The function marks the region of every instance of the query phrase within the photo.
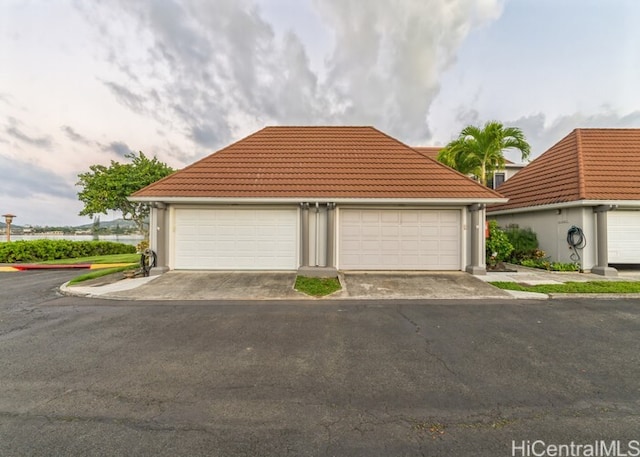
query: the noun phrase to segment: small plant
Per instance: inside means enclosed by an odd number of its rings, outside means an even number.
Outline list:
[[[568,272],[575,271],[580,271],[580,265],[577,263],[572,263],[552,262],[547,259],[524,259],[519,264],[526,267],[542,269],[549,271],[564,271]]]
[[[492,267],[495,267],[498,263],[503,262],[509,259],[509,256],[514,249],[507,236],[498,226],[496,221],[489,221],[489,237],[486,241],[486,252],[487,264]]]
[[[295,290],[317,297],[325,296],[335,292],[341,289],[341,286],[338,278],[322,278],[312,277],[298,276],[294,285]]]
[[[553,271],[566,271],[570,272],[575,271],[580,271],[581,268],[579,263],[568,263],[556,262],[552,262],[550,266],[552,272]]]
[[[147,249],[149,248],[149,241],[145,239],[145,240],[140,241],[136,246],[136,249],[138,253],[142,253]]]

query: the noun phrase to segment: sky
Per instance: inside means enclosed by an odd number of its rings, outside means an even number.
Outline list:
[[[112,0],[99,2],[78,0],[0,0],[0,214],[17,214],[16,225],[74,225],[90,222],[77,198],[77,176],[92,165],[126,161],[124,154],[141,151],[179,169],[267,125],[371,125],[410,145],[441,146],[454,139],[464,126],[494,120],[522,129],[532,147],[532,158],[542,153],[577,127],[640,127],[640,3],[636,0]],[[506,154],[508,158],[518,162],[518,155]],[[102,220],[119,216],[112,212]]]

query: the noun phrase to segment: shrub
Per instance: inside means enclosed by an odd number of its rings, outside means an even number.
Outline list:
[[[0,243],[0,262],[4,263],[27,262],[32,262],[91,256],[136,253],[135,246],[119,243],[103,241],[79,241],[38,239],[40,240],[20,241],[16,241],[5,243]]]
[[[514,224],[509,226],[505,229],[505,233],[507,236],[514,249],[510,256],[510,261],[514,263],[519,263],[526,259],[540,259],[546,256],[544,252],[538,249],[538,241],[535,232],[529,228],[522,229],[518,225]]]
[[[495,266],[498,262],[503,262],[509,259],[509,256],[514,249],[507,236],[498,226],[497,222],[492,220],[493,221],[489,221],[489,237],[486,241],[486,253],[487,263],[491,266]]]

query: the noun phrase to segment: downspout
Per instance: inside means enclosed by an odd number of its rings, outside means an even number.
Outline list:
[[[335,267],[334,253],[335,249],[335,211],[336,203],[327,203],[327,230],[326,263],[326,267]]]
[[[309,266],[309,203],[299,203],[302,211],[302,221],[301,225],[302,237],[302,266]]]
[[[319,202],[316,202],[315,205],[315,266],[319,266],[319,210]]]

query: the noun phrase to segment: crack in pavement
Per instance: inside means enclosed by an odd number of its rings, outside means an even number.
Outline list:
[[[457,373],[449,367],[447,363],[440,356],[433,352],[430,348],[431,343],[428,338],[424,335],[421,328],[419,324],[402,312],[399,305],[396,309],[397,313],[405,320],[411,324],[415,329],[415,333],[419,335],[424,338],[425,345],[424,350],[428,354],[440,363],[444,369],[454,376],[457,376]]]

